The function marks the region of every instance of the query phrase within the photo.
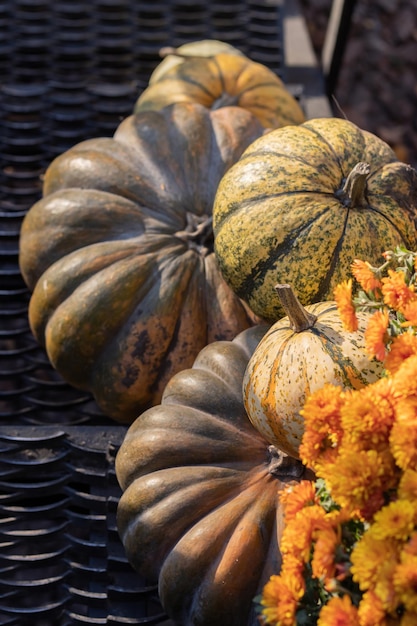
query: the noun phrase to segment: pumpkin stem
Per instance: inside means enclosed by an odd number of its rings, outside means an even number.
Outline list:
[[[289,319],[292,330],[299,332],[312,328],[317,320],[317,316],[307,311],[300,302],[290,284],[277,284],[274,288],[277,293],[282,306]]]
[[[213,237],[212,216],[197,216],[191,213],[187,213],[186,216],[187,224],[184,230],[175,232],[175,236],[188,243],[189,247],[196,249],[202,256],[205,256],[213,250]]]
[[[290,456],[277,448],[273,445],[268,446],[268,472],[275,477],[282,479],[286,477],[295,478],[299,478],[303,475],[305,468],[301,461]]]
[[[370,167],[368,163],[364,162],[358,162],[351,171],[347,177],[344,186],[337,194],[337,195],[346,207],[361,206],[366,203],[365,202],[366,180],[370,172]]]

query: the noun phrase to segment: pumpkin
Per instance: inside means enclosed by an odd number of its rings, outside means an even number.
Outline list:
[[[212,342],[199,353],[192,368],[177,373],[166,385],[161,404],[144,411],[129,428],[116,457],[116,474],[122,489],[117,511],[117,526],[128,560],[149,582],[157,582],[161,603],[170,617],[183,626],[254,626],[258,624],[253,601],[271,574],[279,572],[280,562],[279,540],[282,527],[282,510],[279,492],[285,483],[311,477],[303,465],[272,446],[253,428],[245,412],[242,394],[242,381],[249,358],[268,326],[258,325],[239,333],[232,341]]]
[[[254,322],[254,316],[225,283],[218,270],[213,251],[211,216],[213,199],[220,178],[249,144],[263,132],[262,126],[249,112],[234,106],[211,112],[198,104],[177,104],[160,111],[149,111],[130,116],[121,123],[112,138],[94,138],[80,143],[54,159],[45,174],[42,198],[28,211],[21,228],[19,261],[22,274],[32,293],[29,306],[29,320],[33,334],[45,348],[51,363],[64,379],[75,387],[91,391],[105,415],[128,424],[144,409],[160,401],[163,387],[176,371],[190,366],[203,346],[217,339],[230,339]]]
[[[300,124],[305,118],[300,105],[281,80],[274,72],[262,64],[253,61],[243,55],[220,53],[211,57],[189,58],[165,71],[160,78],[147,86],[138,99],[135,105],[135,112],[152,109],[158,110],[174,102],[197,102],[212,110],[225,106],[238,106],[246,109],[256,116],[265,128],[275,128],[289,124]]]
[[[365,347],[364,335],[370,313],[358,312],[358,329],[355,333],[344,330],[335,301],[326,301],[303,307],[289,284],[276,285],[276,291],[287,316],[274,323],[260,341],[249,361],[243,380],[243,394],[245,407],[251,423],[268,441],[292,457],[298,458],[298,451],[304,431],[304,420],[300,413],[308,395],[321,388],[327,383],[348,388],[359,389],[379,379],[383,373],[383,366],[381,362],[368,357]]]
[[[400,245],[416,249],[417,172],[410,166],[398,161],[390,147],[376,136],[345,120],[334,118],[319,118],[301,124],[273,130],[251,144],[238,161],[225,175],[219,185],[213,209],[213,222],[215,237],[215,251],[223,276],[235,292],[246,301],[256,314],[272,323],[280,319],[284,312],[277,298],[273,297],[274,284],[290,283],[303,305],[332,299],[334,287],[349,275],[352,261],[356,258],[367,260],[373,265],[379,265],[382,252]]]
[[[164,58],[156,67],[149,79],[149,85],[160,80],[167,70],[176,65],[183,63],[185,59],[192,57],[209,57],[221,53],[236,54],[241,56],[245,56],[241,51],[230,44],[222,41],[212,39],[189,42],[176,48],[168,47],[161,48],[159,55]]]

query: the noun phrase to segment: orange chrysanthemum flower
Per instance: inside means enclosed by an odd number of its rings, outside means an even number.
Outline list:
[[[351,598],[347,595],[340,597],[334,596],[330,598],[329,602],[322,608],[317,622],[317,626],[360,626],[357,609],[352,603]]]
[[[417,397],[417,355],[412,355],[405,359],[392,378],[393,396],[406,398],[409,397]]]
[[[340,541],[340,537],[338,532],[333,526],[329,525],[329,527],[325,529],[320,529],[317,534],[314,544],[314,548],[313,557],[311,563],[313,577],[324,580],[325,584],[336,576],[336,566],[335,559],[336,549]]]
[[[408,500],[415,504],[417,512],[417,471],[406,467],[400,479],[398,487],[398,498]],[[417,534],[416,536],[416,548],[417,546]]]
[[[400,619],[399,626],[416,626],[417,622],[417,611],[415,612],[411,612],[407,610],[401,617]],[[386,626],[397,626],[397,622],[391,622]]]
[[[388,447],[388,438],[395,416],[390,380],[387,378],[383,378],[359,391],[353,393],[347,397],[345,402],[341,408],[341,422],[344,433],[344,445],[352,444],[359,449],[384,448]]]
[[[296,484],[288,486],[280,492],[280,503],[284,506],[285,514],[285,523],[288,524],[300,510],[307,506],[317,503],[317,498],[315,490],[315,486],[313,482],[309,480],[303,480]]]
[[[415,613],[417,612],[417,556],[414,555],[404,554],[401,559],[401,563],[398,564],[393,575],[393,582],[395,591],[405,608]]]
[[[402,312],[406,320],[407,321],[402,324],[404,328],[405,327],[413,326],[417,326],[417,299],[414,299],[407,303],[406,303],[402,309]]]
[[[399,553],[398,542],[392,540],[381,541],[374,536],[371,527],[354,546],[351,556],[351,573],[353,577],[353,581],[357,583],[362,591],[366,591],[375,587],[383,569],[386,560],[391,560],[396,563],[399,558]]]
[[[336,286],[334,292],[334,298],[336,302],[338,311],[344,328],[350,332],[355,332],[358,328],[358,319],[356,315],[356,311],[352,301],[352,280],[350,279],[344,281]]]
[[[386,614],[384,609],[380,600],[373,590],[369,590],[363,594],[358,607],[358,614],[360,626],[386,626]]]
[[[357,514],[363,509],[368,508],[370,499],[377,493],[381,492],[383,480],[387,470],[384,466],[384,457],[375,450],[362,451],[349,447],[339,454],[329,474],[322,476],[326,482],[333,498],[340,506],[345,507],[353,514]],[[379,499],[374,505],[379,505]]]
[[[417,470],[417,397],[416,396],[398,401],[396,408],[397,418],[391,430],[389,439],[390,449],[397,465],[404,471],[408,469]]]
[[[281,626],[296,626],[295,615],[298,603],[298,599],[279,575],[273,575],[264,586],[262,595],[261,604],[263,606],[262,613],[268,624],[278,624]]]
[[[354,277],[360,285],[364,291],[368,292],[377,290],[381,288],[382,284],[380,280],[377,276],[369,262],[363,261],[356,258],[351,265],[351,270]]]
[[[304,434],[299,450],[300,457],[304,464],[313,468],[318,457],[330,463],[336,456],[336,446],[343,436],[340,424],[340,410],[345,398],[345,393],[341,387],[334,385],[327,384],[308,397],[301,412],[304,419]]]
[[[366,351],[371,358],[376,357],[380,362],[384,360],[386,353],[386,345],[389,338],[388,332],[389,318],[389,314],[388,310],[383,310],[379,311],[376,311],[369,319],[364,335]]]
[[[283,555],[290,554],[299,560],[306,563],[309,558],[313,533],[318,529],[326,526],[325,517],[325,510],[319,505],[313,505],[302,509],[296,515],[291,522],[287,524],[284,528],[281,540],[281,551]]]
[[[417,354],[417,335],[406,332],[393,338],[389,351],[386,356],[384,364],[385,369],[391,374],[395,374],[405,360],[409,357]]]
[[[373,536],[377,539],[382,541],[391,538],[401,541],[405,541],[410,537],[414,527],[415,508],[413,504],[407,500],[397,500],[390,503],[377,511],[374,517],[373,528]]]
[[[409,302],[416,299],[416,295],[414,291],[414,286],[410,286],[406,284],[404,273],[401,271],[388,270],[388,276],[383,278],[382,279],[382,287],[381,289],[384,303],[389,307],[397,311],[402,311]]]

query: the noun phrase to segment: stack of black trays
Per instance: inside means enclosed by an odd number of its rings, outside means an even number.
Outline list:
[[[157,590],[136,574],[127,562],[116,529],[115,518],[119,492],[113,461],[126,429],[103,416],[89,395],[69,387],[52,369],[44,353],[32,337],[27,320],[29,295],[18,269],[19,230],[24,215],[41,194],[41,175],[52,159],[80,141],[91,137],[111,136],[121,120],[131,113],[135,100],[146,85],[151,72],[159,61],[158,49],[200,39],[220,39],[238,47],[252,58],[270,67],[285,80],[282,47],[283,8],[278,1],[192,0],[143,2],[139,0],[0,0],[0,449],[0,625],[35,626],[170,624],[158,601]]]

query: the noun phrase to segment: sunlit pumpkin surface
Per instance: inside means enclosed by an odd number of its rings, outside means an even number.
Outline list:
[[[116,458],[116,473],[123,491],[118,507],[118,527],[127,556],[134,567],[151,581],[157,581],[162,604],[170,617],[183,626],[254,626],[258,624],[253,601],[271,574],[278,571],[280,564],[279,542],[282,529],[282,510],[279,493],[285,483],[305,477],[304,468],[300,463],[283,455],[255,430],[248,419],[243,405],[242,388],[243,375],[251,354],[267,327],[256,326],[241,333],[232,341],[215,342],[201,350],[192,368],[178,373],[167,385],[161,404],[146,411],[131,425]]]

